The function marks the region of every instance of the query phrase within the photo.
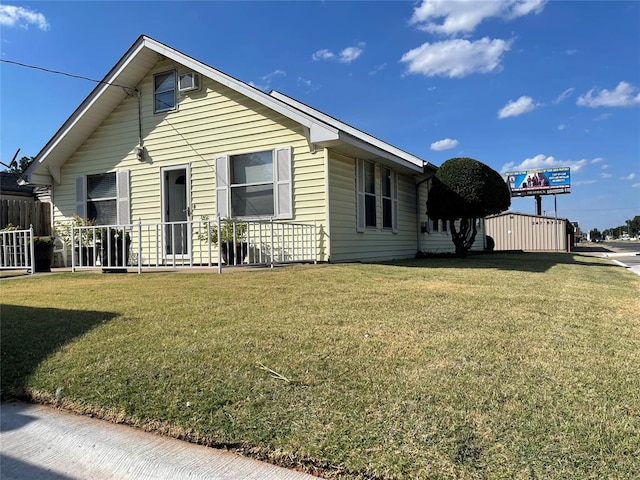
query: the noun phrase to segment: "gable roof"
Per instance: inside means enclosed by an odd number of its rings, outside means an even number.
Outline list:
[[[59,178],[59,169],[126,97],[138,94],[137,86],[160,59],[167,58],[230,88],[302,125],[310,146],[327,147],[352,155],[356,152],[360,158],[376,158],[416,173],[422,173],[426,170],[435,170],[434,166],[415,156],[403,151],[278,92],[267,93],[190,57],[145,35],[139,37],[124,55],[71,115],[37,155],[30,166],[23,175],[23,183],[42,184],[52,184],[52,178]]]

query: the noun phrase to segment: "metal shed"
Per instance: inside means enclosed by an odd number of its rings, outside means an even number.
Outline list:
[[[495,250],[553,251],[570,251],[573,241],[571,224],[567,219],[527,214],[515,212],[507,212],[485,218],[486,234],[495,240]]]

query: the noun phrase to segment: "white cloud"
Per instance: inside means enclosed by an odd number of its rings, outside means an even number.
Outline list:
[[[498,113],[498,117],[499,119],[522,115],[523,114],[534,110],[540,105],[534,103],[532,98],[527,96],[522,96],[515,101],[511,101],[501,109]]]
[[[387,67],[387,62],[383,63],[374,67],[369,73],[369,75],[375,75],[383,70]]]
[[[636,93],[637,89],[627,82],[621,81],[613,91],[602,89],[601,90],[594,88],[578,98],[576,104],[580,106],[584,106],[594,108],[603,106],[608,107],[625,107],[640,104],[640,93]]]
[[[568,55],[575,55],[573,54],[577,53],[577,50],[576,49],[568,49],[564,52]]]
[[[361,42],[356,45],[344,48],[338,55],[327,49],[321,49],[312,54],[312,58],[314,61],[323,60],[336,60],[342,63],[351,63],[361,56],[364,52],[365,42]]]
[[[633,186],[631,187],[636,188],[640,188],[640,183],[636,183],[631,185]]]
[[[573,93],[575,89],[573,88],[568,88],[559,95],[552,103],[557,104],[561,102],[567,98]]]
[[[608,119],[613,116],[613,114],[609,112],[601,114],[594,118],[594,121],[604,121]]]
[[[609,173],[602,173],[600,174],[601,178],[606,179],[611,178],[613,175]]]
[[[348,47],[342,50],[339,55],[339,61],[342,63],[350,63],[354,61],[361,56],[364,51],[363,49],[365,44],[361,42],[358,46]]]
[[[634,173],[629,173],[631,174],[621,177],[620,179],[624,181],[631,181],[635,179],[636,178],[636,174]]]
[[[316,61],[319,60],[327,60],[332,58],[335,56],[332,52],[327,49],[322,49],[317,51],[312,55],[312,59]]]
[[[557,129],[560,131],[562,131],[566,129],[566,125],[565,124],[562,124],[558,125]]]
[[[318,84],[313,83],[311,80],[303,78],[304,77],[298,77],[298,85],[302,85],[308,89],[308,91],[314,92],[317,91],[320,87],[320,85]]]
[[[597,180],[582,180],[580,181],[576,181],[571,183],[575,186],[582,185],[588,185],[597,183]]]
[[[526,159],[519,164],[515,164],[515,162],[510,162],[504,165],[501,170],[502,172],[515,171],[561,167],[570,167],[573,172],[577,172],[590,162],[588,159],[574,160],[558,160],[551,156],[546,156],[543,154],[539,154],[534,157]]]
[[[400,61],[408,64],[407,74],[422,74],[429,77],[434,76],[441,76],[453,78],[461,78],[474,73],[487,73],[499,69],[502,56],[510,47],[510,42],[499,39],[490,39],[486,37],[473,42],[461,39],[456,39],[433,43],[426,43],[405,53]]]
[[[272,79],[278,76],[286,76],[286,72],[285,71],[280,69],[276,69],[276,70],[272,72],[261,77],[261,80],[268,82],[271,82]]]
[[[602,163],[605,159],[602,157],[599,157],[592,159],[590,163],[594,164],[595,163]],[[604,169],[604,166],[603,167]]]
[[[497,17],[510,20],[533,13],[541,13],[547,0],[515,0],[491,1],[461,0],[457,1],[445,0],[424,0],[421,4],[414,8],[413,16],[410,20],[410,24],[415,25],[421,30],[431,33],[450,35],[461,33],[470,33],[483,21],[488,18]]]
[[[450,149],[455,147],[458,145],[458,141],[455,139],[451,139],[447,138],[435,142],[431,144],[430,149],[436,151],[440,151]]]
[[[271,81],[276,77],[281,76],[286,76],[286,72],[280,69],[276,69],[276,70],[261,77],[260,76],[260,80],[265,83],[258,84],[253,82],[249,82],[249,86],[250,85],[263,91],[268,91],[272,89],[271,85]]]
[[[22,7],[7,5],[0,5],[0,25],[10,27],[17,26],[28,30],[29,25],[36,25],[41,31],[48,31],[50,26],[44,15],[36,11],[27,9]]]

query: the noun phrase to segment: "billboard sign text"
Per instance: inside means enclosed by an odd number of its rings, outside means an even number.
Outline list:
[[[571,182],[570,181],[570,167],[559,167],[548,169],[536,169],[524,171],[512,172],[506,172],[505,177],[512,196],[522,196],[545,195],[570,193]]]

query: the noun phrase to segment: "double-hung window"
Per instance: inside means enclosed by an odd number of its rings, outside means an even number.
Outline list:
[[[76,177],[76,211],[77,215],[93,220],[98,225],[125,225],[130,223],[129,173],[128,169],[114,172],[90,175],[83,175]]]
[[[392,189],[392,170],[386,167],[381,167],[381,186],[382,208],[382,218],[383,228],[387,229],[391,229],[393,226],[392,210],[393,206]]]
[[[291,157],[291,149],[287,147],[280,147],[275,149],[263,151],[216,157],[216,213],[223,218],[292,218]]]
[[[154,112],[157,113],[167,111],[174,110],[176,105],[176,75],[174,71],[157,74],[154,77]]]
[[[380,226],[384,229],[389,229],[396,233],[398,228],[397,173],[390,168],[377,165],[369,161],[357,160],[356,165],[357,204],[356,209],[357,232],[363,232],[370,229],[376,229]],[[378,210],[381,206],[381,219]],[[379,182],[380,187],[376,188]]]
[[[117,201],[116,178],[116,172],[94,175],[88,175],[86,179],[87,187],[87,196],[86,200],[87,218],[94,220],[97,225],[111,225],[117,223]]]
[[[273,157],[273,150],[253,153],[229,156],[231,174],[230,182],[231,196],[231,217],[250,217],[273,216],[274,212]]]
[[[369,228],[373,228],[377,227],[376,197],[375,184],[375,164],[370,162],[365,161],[363,170],[364,184],[365,227]]]

